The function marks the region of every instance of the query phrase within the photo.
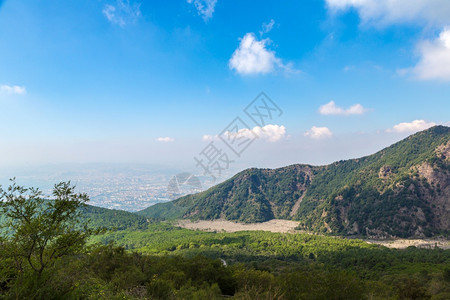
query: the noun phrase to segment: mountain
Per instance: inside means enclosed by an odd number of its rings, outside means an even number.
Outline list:
[[[130,228],[139,229],[146,228],[148,221],[144,216],[139,215],[129,212],[118,210],[103,208],[90,205],[84,204],[79,209],[81,219],[83,222],[87,221],[90,227],[94,228],[98,228],[103,227],[109,229],[124,230]],[[0,213],[0,225],[7,221],[6,217]]]
[[[80,214],[80,218],[83,223],[87,222],[90,228],[105,228],[109,230],[127,230],[125,229],[137,230],[146,229],[149,222],[146,217],[129,212],[118,210],[103,208],[85,204],[78,208]],[[0,212],[0,235],[1,235],[7,232],[6,228],[2,226],[7,222],[7,218],[2,214]]]
[[[418,237],[450,233],[450,127],[436,126],[415,134],[372,155],[360,158],[336,162],[325,166],[293,165],[277,169],[248,169],[243,171],[226,181],[198,194],[186,196],[170,202],[157,204],[137,213],[143,216],[162,219],[190,218],[195,219],[224,219],[242,222],[261,222],[276,218],[299,220],[299,228],[319,232],[344,235],[353,235],[369,237]]]
[[[124,230],[130,228],[139,229],[146,228],[147,224],[147,220],[144,216],[138,215],[133,213],[120,210],[110,209],[98,207],[90,205],[84,205],[79,208],[81,215],[82,220],[88,221],[90,226],[93,228],[97,228],[102,227],[110,229]]]

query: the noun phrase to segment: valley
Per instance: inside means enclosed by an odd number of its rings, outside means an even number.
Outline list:
[[[1,194],[0,237],[0,295],[19,295],[23,298],[36,298],[33,293],[40,293],[39,298],[63,298],[67,294],[97,299],[219,299],[226,297],[241,299],[448,299],[450,292],[450,247],[448,237],[449,179],[449,127],[437,126],[409,137],[371,156],[321,166],[293,165],[278,169],[248,169],[203,192],[152,206],[136,213],[87,205],[88,195],[75,193],[75,187],[63,182],[55,186],[54,199],[41,198],[37,190],[19,186],[14,183]]]

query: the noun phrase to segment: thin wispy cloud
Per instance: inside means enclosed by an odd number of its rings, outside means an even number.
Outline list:
[[[319,127],[313,126],[312,128],[304,133],[304,136],[314,139],[318,139],[316,140],[322,139],[326,139],[331,138],[333,134],[331,130],[329,128],[325,127]]]
[[[134,24],[141,15],[140,7],[142,3],[131,2],[128,0],[118,0],[113,4],[106,4],[102,11],[103,15],[107,18],[110,23],[118,25],[122,27],[128,24]]]
[[[270,32],[273,28],[275,24],[275,23],[274,19],[272,19],[268,22],[270,23],[264,23],[262,24],[262,28],[259,32],[261,36],[266,33]]]
[[[156,139],[156,141],[166,143],[170,142],[174,142],[175,140],[174,138],[168,137],[160,137]]]
[[[394,0],[326,0],[328,8],[333,12],[345,11],[351,9],[355,9],[358,13],[363,24],[378,26],[385,26],[400,23],[415,23],[419,22],[427,25],[444,26],[450,23],[450,1],[446,0]]]
[[[361,104],[357,104],[353,105],[346,109],[337,106],[334,101],[330,101],[330,102],[326,104],[319,107],[319,113],[323,115],[341,115],[345,116],[354,115],[361,115],[368,111]]]
[[[187,0],[188,4],[193,4],[197,10],[198,13],[203,19],[206,23],[209,19],[211,19],[215,10],[215,7],[217,3],[217,0]]]
[[[354,70],[355,68],[355,66],[349,65],[348,65],[344,67],[343,70],[344,72],[348,72]]]
[[[229,68],[242,75],[265,74],[277,71],[281,71],[289,73],[299,72],[293,68],[291,63],[284,64],[281,59],[277,57],[274,51],[269,49],[268,46],[272,41],[269,39],[264,39],[258,40],[253,33],[247,33],[241,40],[238,48],[234,52],[229,62]]]
[[[12,85],[7,85],[3,84],[5,85],[0,85],[0,92],[8,94],[13,94],[22,95],[26,94],[26,88],[22,86]]]
[[[210,141],[217,140],[219,139],[218,135],[213,135],[205,134],[204,136],[203,134],[202,140],[205,141]]]
[[[391,128],[386,130],[387,132],[394,133],[412,133],[424,130],[436,125],[438,125],[436,123],[432,122],[428,122],[424,120],[415,120],[411,122],[403,122],[396,125]]]
[[[355,9],[359,14],[362,24],[378,27],[382,27],[395,24],[405,23],[420,24],[426,27],[442,28],[438,37],[434,40],[427,40],[419,42],[415,48],[420,58],[415,67],[400,69],[396,72],[400,75],[412,74],[416,78],[422,80],[435,80],[450,81],[450,27],[450,1],[446,0],[398,0],[394,1],[390,0],[326,0],[329,10],[335,13],[351,9]]]

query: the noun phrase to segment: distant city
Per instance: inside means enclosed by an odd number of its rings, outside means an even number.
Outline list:
[[[215,182],[210,178],[206,176],[197,175],[202,187],[179,183],[179,189],[175,191],[167,185],[178,174],[183,173],[179,170],[158,168],[150,165],[117,165],[91,164],[86,165],[57,166],[38,168],[27,168],[11,170],[3,170],[0,174],[0,183],[5,189],[9,184],[8,179],[14,175],[18,184],[28,187],[39,187],[45,196],[49,196],[55,183],[70,180],[77,188],[77,192],[86,192],[90,198],[90,205],[113,209],[118,209],[132,212],[141,210],[157,203],[169,201],[188,194],[200,192],[229,177],[233,173],[225,174],[222,179]]]

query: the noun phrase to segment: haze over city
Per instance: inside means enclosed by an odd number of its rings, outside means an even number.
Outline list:
[[[2,183],[12,176],[20,177],[20,170],[39,170],[63,170],[95,169],[96,164],[113,168],[120,165],[131,171],[135,165],[150,166],[147,170],[160,170],[164,178],[159,189],[166,185],[170,177],[180,172],[189,172],[200,176],[208,175],[196,160],[211,142],[227,156],[226,166],[214,175],[220,181],[247,167],[279,167],[295,163],[322,164],[371,154],[417,131],[439,124],[449,125],[450,95],[450,7],[446,1],[418,1],[406,6],[392,4],[388,1],[288,1],[275,5],[270,2],[199,0],[161,2],[149,1],[116,0],[112,1],[0,1],[0,124]],[[259,133],[254,141],[237,156],[220,137],[221,133],[229,132],[236,117],[245,122],[238,130],[247,130],[249,135]],[[262,91],[280,110],[261,124],[253,121],[244,110]],[[140,176],[131,172],[127,176]]]

